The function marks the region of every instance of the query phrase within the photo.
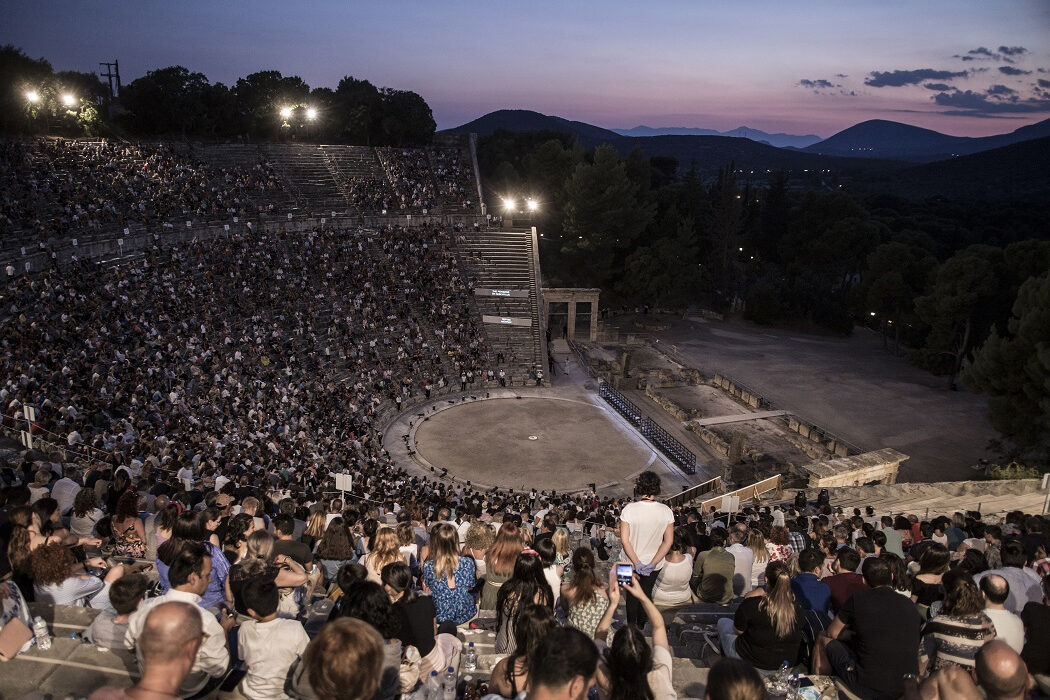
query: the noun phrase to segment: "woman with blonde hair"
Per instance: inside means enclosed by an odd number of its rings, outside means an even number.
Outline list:
[[[790,569],[784,561],[770,561],[765,570],[766,590],[757,589],[747,596],[738,608],[733,618],[719,619],[717,627],[723,653],[726,657],[740,659],[749,662],[759,669],[776,670],[785,660],[792,666],[798,663],[804,613],[796,601],[791,588]]]
[[[480,605],[481,610],[495,610],[498,594],[501,586],[511,577],[518,554],[524,549],[524,545],[521,532],[518,526],[512,522],[505,522],[500,528],[493,543],[489,548],[485,556],[486,571],[485,576],[485,584],[482,591]]]
[[[428,557],[423,566],[423,578],[425,589],[433,596],[436,612],[436,620],[439,624],[446,621],[459,625],[465,623],[476,615],[477,609],[471,590],[476,584],[476,569],[473,559],[459,554],[457,529],[448,523],[438,523],[431,529]]]
[[[752,565],[751,578],[751,585],[752,589],[759,588],[764,585],[764,574],[766,566],[770,560],[770,555],[765,538],[761,530],[757,527],[753,527],[749,530],[747,545],[754,554],[754,560]]]
[[[307,525],[301,538],[302,542],[312,549],[316,543],[320,541],[324,534],[326,525],[326,518],[324,513],[320,511],[316,511],[310,514]]]
[[[570,544],[570,538],[568,530],[559,527],[553,534],[551,538],[555,551],[554,565],[561,573],[561,579],[559,585],[570,580],[572,575],[570,559],[573,553]]]
[[[371,550],[361,559],[361,563],[365,566],[368,572],[368,580],[382,584],[381,573],[384,566],[399,561],[406,561],[405,556],[401,553],[397,533],[393,528],[383,526],[378,528],[373,539]]]

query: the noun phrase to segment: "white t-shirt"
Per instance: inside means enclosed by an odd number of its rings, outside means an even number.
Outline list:
[[[629,540],[641,565],[649,563],[659,550],[667,526],[674,523],[673,512],[665,504],[654,501],[636,501],[625,506],[619,519],[628,524],[630,529]],[[625,563],[630,561],[624,553],[621,558]],[[655,568],[660,569],[663,565],[662,560]]]
[[[309,639],[301,623],[296,620],[278,618],[268,622],[259,622],[253,619],[242,623],[238,633],[238,645],[240,658],[248,665],[248,671],[241,683],[241,693],[254,700],[275,700],[287,697],[284,692],[285,679],[291,665],[306,649]]]
[[[996,636],[1007,643],[1014,651],[1020,654],[1025,644],[1025,633],[1023,623],[1019,616],[1007,610],[991,609],[986,608],[983,612],[993,621],[996,631]]]

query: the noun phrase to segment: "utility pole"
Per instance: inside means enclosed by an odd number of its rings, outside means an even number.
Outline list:
[[[100,62],[100,77],[108,78],[109,92],[109,98],[107,101],[107,119],[112,122],[112,106],[113,102],[118,96],[121,89],[121,84],[119,72],[119,63],[115,58],[112,63],[106,62]],[[105,72],[101,69],[105,67]]]

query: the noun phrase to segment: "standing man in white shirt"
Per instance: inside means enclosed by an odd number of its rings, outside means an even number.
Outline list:
[[[625,506],[620,516],[620,535],[623,549],[620,561],[632,564],[638,581],[646,595],[651,598],[658,571],[663,566],[665,557],[673,544],[674,518],[671,509],[664,504],[655,500],[661,489],[660,477],[650,470],[640,473],[636,481],[635,495],[638,500]],[[643,628],[647,620],[646,612],[638,599],[631,596],[626,601],[627,622]]]

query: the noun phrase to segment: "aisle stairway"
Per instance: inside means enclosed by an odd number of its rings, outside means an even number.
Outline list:
[[[528,326],[499,323],[485,323],[483,329],[490,348],[489,356],[494,358],[497,352],[502,352],[507,362],[504,367],[513,384],[520,384],[534,368],[542,368],[547,373],[545,345],[539,310],[538,285],[538,258],[533,248],[535,243],[531,231],[500,231],[483,230],[465,232],[458,242],[461,258],[465,263],[475,289],[511,290],[527,291],[527,296],[519,298],[503,296],[474,295],[478,315],[502,318],[528,319]]]
[[[265,144],[260,147],[265,156],[283,173],[296,194],[300,204],[310,210],[320,212],[332,211],[343,212],[348,208],[348,202],[326,163],[320,146],[289,144]]]

